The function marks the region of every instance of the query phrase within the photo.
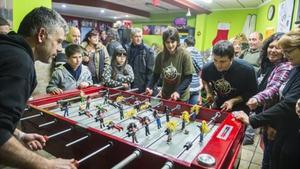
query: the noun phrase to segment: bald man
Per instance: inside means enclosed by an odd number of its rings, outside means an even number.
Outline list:
[[[80,44],[81,41],[80,36],[81,38],[80,30],[76,27],[73,26],[69,27],[69,30],[65,40],[62,45],[62,49],[59,50],[61,50],[57,55],[53,61],[54,62],[54,66],[57,67],[66,63],[67,60],[64,52],[64,48],[70,44]]]

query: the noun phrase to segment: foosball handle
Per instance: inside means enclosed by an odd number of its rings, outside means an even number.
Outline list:
[[[173,162],[169,161],[167,161],[161,169],[172,169],[173,167]]]

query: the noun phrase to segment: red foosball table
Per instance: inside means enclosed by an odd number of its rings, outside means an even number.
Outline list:
[[[77,90],[69,91],[59,95],[50,95],[38,96],[29,101],[28,106],[21,120],[21,129],[26,132],[35,132],[47,136],[46,151],[57,157],[78,160],[80,169],[106,169],[110,168],[117,169],[123,168],[130,169],[156,169],[160,168],[167,169],[182,169],[193,168],[197,169],[210,168],[224,169],[229,168],[234,168],[238,166],[241,150],[241,145],[244,135],[244,127],[240,122],[236,121],[230,113],[222,112],[188,104],[151,97],[136,93],[132,90],[126,91],[102,87],[89,87],[81,91]]]

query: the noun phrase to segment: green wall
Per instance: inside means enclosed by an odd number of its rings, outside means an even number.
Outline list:
[[[259,23],[260,24],[256,24],[256,31],[260,32],[264,34],[267,28],[274,28],[274,29],[276,33],[277,28],[278,14],[278,8],[280,0],[273,0],[257,9],[257,23]],[[270,22],[267,18],[268,9],[270,5],[274,5],[275,7],[275,13],[273,18]]]
[[[284,0],[271,0],[271,1],[262,5],[255,9],[233,10],[213,11],[210,15],[203,14],[189,17],[188,21],[188,25],[195,28],[196,47],[200,50],[204,51],[211,48],[213,39],[216,37],[217,31],[217,25],[222,22],[226,23],[230,23],[229,39],[241,33],[247,16],[250,14],[256,14],[257,18],[256,27],[256,31],[260,32],[265,34],[266,28],[273,27],[276,33],[277,28],[278,16],[278,9],[279,3]],[[134,26],[138,27],[142,27],[142,25],[170,25],[174,18],[180,16],[186,16],[182,13],[179,14],[152,15],[149,20],[151,22],[144,22],[134,21]],[[144,42],[149,45],[150,45],[154,42],[162,46],[162,39],[160,35],[144,35]],[[268,9],[270,5],[275,5],[275,13],[274,17],[272,21],[267,20],[267,15]],[[292,29],[295,27],[294,23],[296,20],[297,8],[300,0],[295,0],[294,9]]]
[[[17,31],[20,24],[20,23],[25,15],[29,12],[36,7],[44,6],[50,8],[52,8],[52,0],[25,0],[27,1],[21,0],[13,0],[13,30],[16,31]]]
[[[229,39],[234,36],[242,32],[242,31],[247,15],[252,14],[256,14],[256,9],[248,9],[246,10],[233,10],[217,11],[213,12],[205,17],[205,21],[204,22],[202,21],[205,27],[205,32],[201,34],[204,36],[202,39],[203,46],[199,50],[204,50],[208,49],[212,46],[212,42],[215,37],[216,37],[217,33],[218,22],[219,23],[229,23],[230,25],[229,35]],[[197,22],[199,21],[198,19]]]

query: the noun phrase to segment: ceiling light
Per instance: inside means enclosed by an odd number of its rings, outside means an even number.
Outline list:
[[[104,13],[105,11],[103,9],[99,12]]]
[[[208,3],[212,3],[212,0],[202,0],[203,2]]]
[[[115,16],[112,18],[117,19],[117,17]]]
[[[187,17],[191,16],[191,13],[189,7],[188,10],[186,14]]]
[[[125,17],[129,17],[129,15],[125,15]]]
[[[66,5],[64,4],[62,4],[62,8],[66,8]]]

